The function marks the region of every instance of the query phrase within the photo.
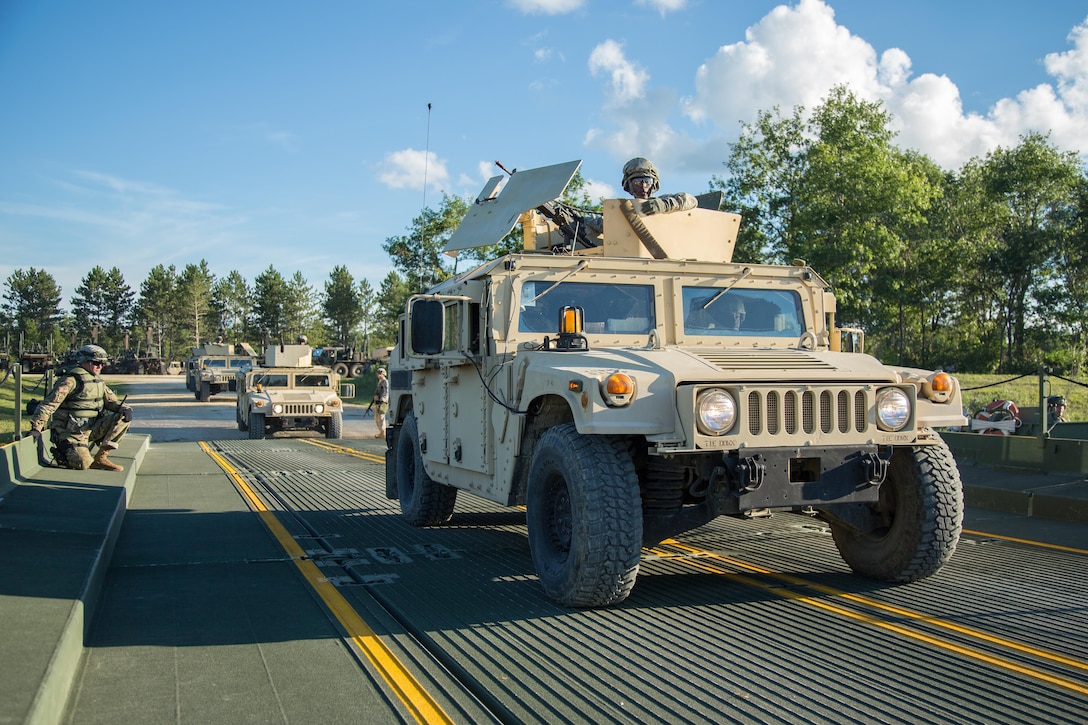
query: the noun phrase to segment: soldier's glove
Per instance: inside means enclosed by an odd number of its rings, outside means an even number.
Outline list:
[[[667,211],[667,205],[660,199],[656,198],[653,198],[642,201],[640,205],[640,212],[644,215],[650,215],[662,213]]]
[[[30,428],[29,435],[37,440],[42,438],[43,433],[41,430],[34,428]]]
[[[123,405],[120,409],[120,411],[122,418],[125,422],[131,422],[133,418],[133,408],[127,405]]]

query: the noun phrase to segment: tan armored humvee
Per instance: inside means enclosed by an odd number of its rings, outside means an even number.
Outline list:
[[[312,347],[301,345],[270,345],[266,348],[264,365],[237,372],[237,391],[236,418],[239,431],[248,432],[250,439],[261,439],[280,431],[315,431],[323,433],[330,439],[341,439],[343,430],[343,403],[341,397],[354,398],[354,384],[340,385],[338,375],[329,367],[312,365]]]
[[[642,218],[629,200],[605,200],[602,239],[581,234],[575,209],[564,219],[554,204],[581,162],[515,173],[501,191],[493,178],[447,245],[447,251],[497,243],[520,220],[527,250],[486,263],[409,300],[389,362],[391,389],[386,477],[387,492],[413,525],[437,525],[451,519],[458,489],[507,505],[525,505],[532,560],[547,596],[564,605],[583,607],[613,604],[627,598],[638,573],[641,549],[718,517],[780,511],[811,513],[829,522],[839,552],[854,571],[883,580],[905,582],[932,575],[951,557],[962,527],[962,490],[956,463],[933,428],[964,424],[958,382],[944,373],[890,367],[861,352],[861,332],[834,327],[835,299],[817,273],[805,265],[775,266],[730,263],[740,217],[708,208]]]

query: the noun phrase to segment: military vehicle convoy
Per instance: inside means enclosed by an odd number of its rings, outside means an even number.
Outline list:
[[[354,384],[340,385],[339,376],[329,367],[312,365],[312,349],[307,345],[295,345],[271,345],[266,348],[263,365],[236,372],[237,401],[236,418],[239,431],[248,432],[250,439],[261,439],[280,431],[317,431],[332,439],[341,439],[343,432],[343,403],[341,397],[354,398]]]
[[[803,262],[782,266],[731,263],[740,217],[711,208],[642,217],[630,200],[604,200],[603,235],[595,239],[580,233],[576,209],[556,214],[559,197],[581,162],[513,173],[500,192],[501,176],[491,180],[447,244],[446,252],[497,243],[520,221],[526,251],[497,258],[409,299],[389,365],[391,394],[386,459],[386,492],[413,526],[431,526],[450,521],[459,490],[505,505],[525,507],[531,557],[546,595],[564,606],[593,607],[622,602],[635,584],[642,548],[725,515],[743,518],[779,512],[808,513],[827,522],[842,558],[856,573],[881,580],[907,583],[936,573],[954,552],[962,527],[962,488],[956,463],[935,428],[964,424],[958,382],[946,373],[888,366],[863,352],[863,333],[835,327],[836,300],[825,281]]]
[[[259,358],[251,347],[245,343],[237,345],[241,353],[236,353],[234,345],[215,342],[192,348],[192,352],[186,360],[186,381],[187,387],[199,402],[208,402],[211,396],[227,391],[234,391],[238,372],[252,367]]]

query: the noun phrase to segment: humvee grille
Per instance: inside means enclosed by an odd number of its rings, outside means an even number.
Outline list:
[[[314,408],[312,404],[284,404],[283,409],[284,415],[304,416],[313,415],[314,413]]]
[[[798,391],[756,390],[750,391],[747,397],[747,416],[749,433],[753,435],[812,434],[818,430],[827,435],[836,430],[840,433],[864,433],[867,429],[867,405],[865,391],[830,388],[823,389]]]

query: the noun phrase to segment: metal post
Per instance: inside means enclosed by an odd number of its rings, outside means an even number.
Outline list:
[[[1049,424],[1046,401],[1049,384],[1046,366],[1039,366],[1039,400],[1040,422],[1040,446],[1045,447],[1047,439],[1050,437]]]
[[[13,440],[17,441],[21,439],[22,398],[22,367],[20,363],[14,363],[11,368],[13,374],[15,387],[14,400],[14,427]]]

